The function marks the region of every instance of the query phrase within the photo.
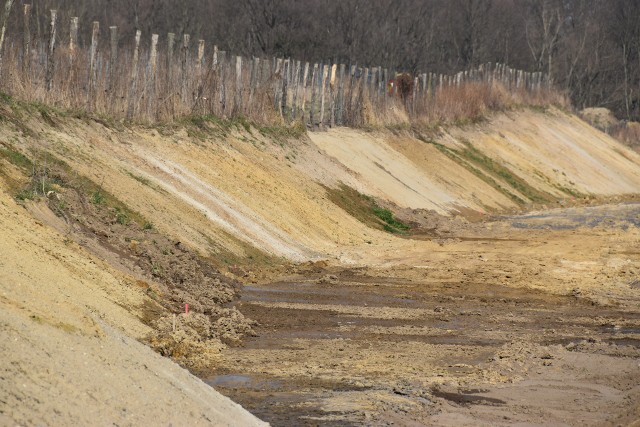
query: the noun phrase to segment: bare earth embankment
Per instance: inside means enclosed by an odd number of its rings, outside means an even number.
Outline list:
[[[35,424],[96,423],[134,425],[150,423],[252,425],[260,421],[163,356],[171,358],[273,425],[498,425],[502,424],[629,425],[640,419],[640,209],[635,201],[640,189],[640,155],[562,111],[514,111],[475,125],[424,132],[413,129],[373,132],[339,129],[299,136],[279,130],[201,120],[153,128],[108,123],[4,103],[0,125],[0,267],[3,379],[0,389],[0,418],[4,423]],[[188,303],[190,315],[181,314]]]

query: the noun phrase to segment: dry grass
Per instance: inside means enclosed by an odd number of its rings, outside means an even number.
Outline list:
[[[184,117],[214,116],[223,119],[243,118],[257,124],[271,126],[300,121],[312,129],[336,125],[376,127],[419,125],[431,126],[443,123],[461,123],[477,121],[491,111],[498,111],[520,106],[544,107],[550,105],[568,106],[567,98],[541,84],[516,84],[512,72],[499,74],[480,69],[458,74],[466,76],[462,80],[453,76],[440,76],[439,85],[419,83],[418,78],[406,74],[396,75],[397,89],[390,92],[380,73],[345,68],[344,76],[335,72],[339,68],[320,64],[314,74],[310,63],[307,80],[303,79],[304,64],[298,61],[278,59],[242,59],[240,66],[237,57],[209,48],[199,59],[194,42],[185,54],[178,41],[171,62],[166,51],[159,49],[154,64],[148,43],[142,43],[138,55],[138,65],[134,66],[134,49],[132,45],[120,47],[116,61],[112,61],[108,46],[99,46],[92,71],[89,47],[72,50],[65,46],[58,46],[50,58],[44,40],[35,40],[27,59],[23,53],[19,37],[11,34],[6,43],[4,66],[0,72],[0,90],[23,101],[40,103],[64,110],[73,110],[115,119],[150,123],[171,121]],[[52,63],[52,79],[47,81],[47,71]]]
[[[398,109],[397,105],[390,111],[379,110],[374,123],[393,126],[403,123],[424,127],[431,127],[442,124],[462,124],[482,120],[489,112],[502,111],[523,106],[544,108],[552,105],[563,108],[568,108],[570,104],[568,98],[555,90],[541,89],[533,90],[515,89],[509,90],[501,82],[468,82],[441,88],[432,96],[427,96],[413,100],[407,100],[402,109],[411,114],[399,115],[393,111]]]
[[[635,150],[640,151],[640,123],[636,122],[629,122],[627,123],[623,123],[618,126],[610,132],[612,136]]]

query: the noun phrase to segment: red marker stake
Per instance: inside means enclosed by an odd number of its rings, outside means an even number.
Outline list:
[[[189,310],[189,304],[185,304],[185,314],[188,314]]]

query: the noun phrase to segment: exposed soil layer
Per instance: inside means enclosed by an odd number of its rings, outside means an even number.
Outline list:
[[[624,425],[640,419],[640,291],[635,284],[640,273],[637,224],[638,204],[553,211],[547,214],[502,218],[487,232],[486,224],[476,227],[477,240],[462,240],[453,235],[437,253],[420,253],[423,264],[344,268],[315,263],[300,267],[295,274],[279,282],[246,287],[238,307],[248,317],[259,320],[258,337],[248,339],[243,347],[224,350],[221,367],[209,378],[209,383],[272,425],[511,425],[515,423],[557,425]],[[581,262],[571,254],[575,245],[582,245]],[[564,280],[556,279],[554,271],[575,262],[563,271]],[[574,222],[583,215],[591,219],[579,226]],[[543,216],[546,227],[538,227]],[[566,223],[577,225],[567,231]],[[607,248],[607,254],[593,248]],[[563,281],[575,284],[567,289]]]
[[[148,297],[139,308],[141,320],[154,331],[143,340],[162,355],[169,357],[196,372],[208,369],[215,362],[216,356],[224,345],[239,343],[245,335],[253,333],[251,328],[254,322],[246,318],[234,308],[223,306],[239,298],[240,283],[218,272],[213,260],[202,256],[175,239],[171,239],[154,228],[153,224],[136,212],[132,211],[100,186],[73,171],[62,161],[51,155],[40,153],[40,166],[24,156],[25,167],[14,168],[14,187],[11,191],[18,194],[28,212],[36,219],[58,231],[67,241],[76,243],[118,270],[135,278],[135,285]],[[187,306],[191,316],[175,316],[186,311]]]

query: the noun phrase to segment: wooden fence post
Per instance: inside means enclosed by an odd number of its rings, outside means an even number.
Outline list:
[[[366,99],[369,99],[368,94],[369,85],[368,84],[369,68],[364,68],[364,71],[362,76],[361,77],[361,86],[363,90],[366,95]]]
[[[381,66],[377,67],[378,75],[377,73],[378,80],[377,84],[378,88],[377,92],[378,108],[380,108],[384,109],[386,104],[385,105],[384,90],[384,84],[385,86],[384,79],[383,69]]]
[[[156,99],[157,66],[157,54],[158,34],[152,34],[149,62],[149,75],[147,81],[147,114],[149,118],[153,120],[157,116]]]
[[[107,91],[111,97],[114,88],[115,80],[117,75],[116,71],[118,56],[118,30],[117,26],[109,26],[110,34],[110,47],[109,70],[109,78]]]
[[[49,37],[48,50],[47,63],[47,67],[45,79],[47,91],[51,91],[53,84],[53,76],[55,65],[55,61],[54,54],[55,50],[56,30],[56,22],[57,10],[50,10],[51,15]]]
[[[384,67],[383,74],[383,89],[382,93],[383,101],[383,107],[385,111],[388,109],[388,87],[387,87],[389,79],[388,69]]]
[[[329,126],[333,128],[336,127],[336,95],[337,91],[336,80],[336,72],[338,68],[338,64],[332,64],[331,67],[331,75],[329,78],[329,114],[331,115],[329,118]]]
[[[290,121],[296,120],[298,106],[299,96],[299,88],[301,61],[294,61],[294,68],[292,84],[293,86],[292,91],[293,95],[292,104],[292,108],[290,116]]]
[[[310,104],[310,112],[309,114],[310,124],[312,128],[315,126],[315,107],[317,95],[317,82],[318,64],[314,63],[312,75],[311,88],[312,90]]]
[[[282,58],[274,58],[275,69],[273,74],[274,80],[274,95],[275,107],[278,114],[282,117],[281,101],[280,96],[281,98],[281,90],[280,79],[282,79]]]
[[[167,93],[167,95],[171,95],[173,90],[173,77],[174,59],[175,37],[175,33],[170,32],[167,36],[167,45],[166,68],[166,73],[165,90]]]
[[[250,85],[249,92],[248,105],[247,109],[250,114],[253,110],[253,101],[258,83],[260,66],[259,58],[254,57],[251,63]]]
[[[0,72],[2,68],[3,53],[5,34],[6,30],[6,26],[11,9],[12,8],[13,0],[7,0],[5,4],[4,13],[2,20],[2,25],[0,29]]]
[[[322,67],[321,82],[321,95],[320,124],[319,126],[321,130],[324,126],[324,121],[325,99],[325,93],[326,83],[328,72],[328,65],[324,64]]]
[[[284,118],[287,110],[289,77],[291,65],[290,59],[284,59],[282,66],[282,83],[281,106],[281,114]]]
[[[346,109],[347,113],[348,113],[346,118],[350,125],[352,124],[353,118],[353,104],[352,106],[353,98],[355,81],[356,69],[356,65],[351,65],[349,75],[349,89],[347,98]]]
[[[74,55],[76,49],[78,44],[78,37],[79,17],[72,17],[70,21],[70,32],[69,47],[70,55]]]
[[[89,110],[91,111],[95,105],[96,101],[95,96],[97,95],[95,89],[97,72],[96,71],[97,52],[98,46],[99,26],[99,22],[95,21],[92,24],[92,32],[90,52],[89,75],[89,81],[87,95],[87,105]]]
[[[343,125],[344,103],[345,101],[344,92],[345,72],[346,68],[345,64],[340,64],[338,77],[339,81],[338,86],[338,100],[337,123],[338,127]]]
[[[183,105],[188,107],[189,102],[188,99],[188,77],[189,55],[189,48],[190,34],[183,34],[183,42],[181,50],[181,98]]]
[[[203,65],[204,58],[205,44],[205,40],[200,39],[198,42],[198,58],[196,66],[196,74],[198,79],[200,79]]]
[[[242,104],[242,91],[243,87],[242,74],[242,56],[236,56],[235,67],[235,73],[236,81],[234,105],[234,111],[236,115],[240,115],[243,113]]]
[[[220,81],[219,100],[221,115],[224,119],[226,111],[226,68],[227,70],[226,63],[226,51],[219,51],[219,58],[220,64],[219,62],[220,72]]]
[[[133,58],[132,64],[131,79],[131,88],[129,92],[129,99],[126,119],[130,120],[133,118],[135,110],[135,105],[137,97],[137,86],[138,72],[139,52],[139,48],[141,37],[141,31],[137,29],[135,37],[135,42]]]
[[[309,62],[305,62],[302,84],[302,90],[301,113],[301,118],[304,123],[305,115],[305,107],[307,95],[307,84],[309,72]]]
[[[31,4],[24,4],[24,11],[23,15],[24,25],[23,32],[24,30],[23,43],[23,61],[22,65],[23,81],[27,84],[30,80],[30,60],[31,56],[30,51],[31,38],[30,27],[30,20]]]
[[[417,88],[419,84],[419,79],[416,75],[416,77],[414,77],[413,85],[412,102],[412,114],[415,118],[416,111],[417,93]]]

